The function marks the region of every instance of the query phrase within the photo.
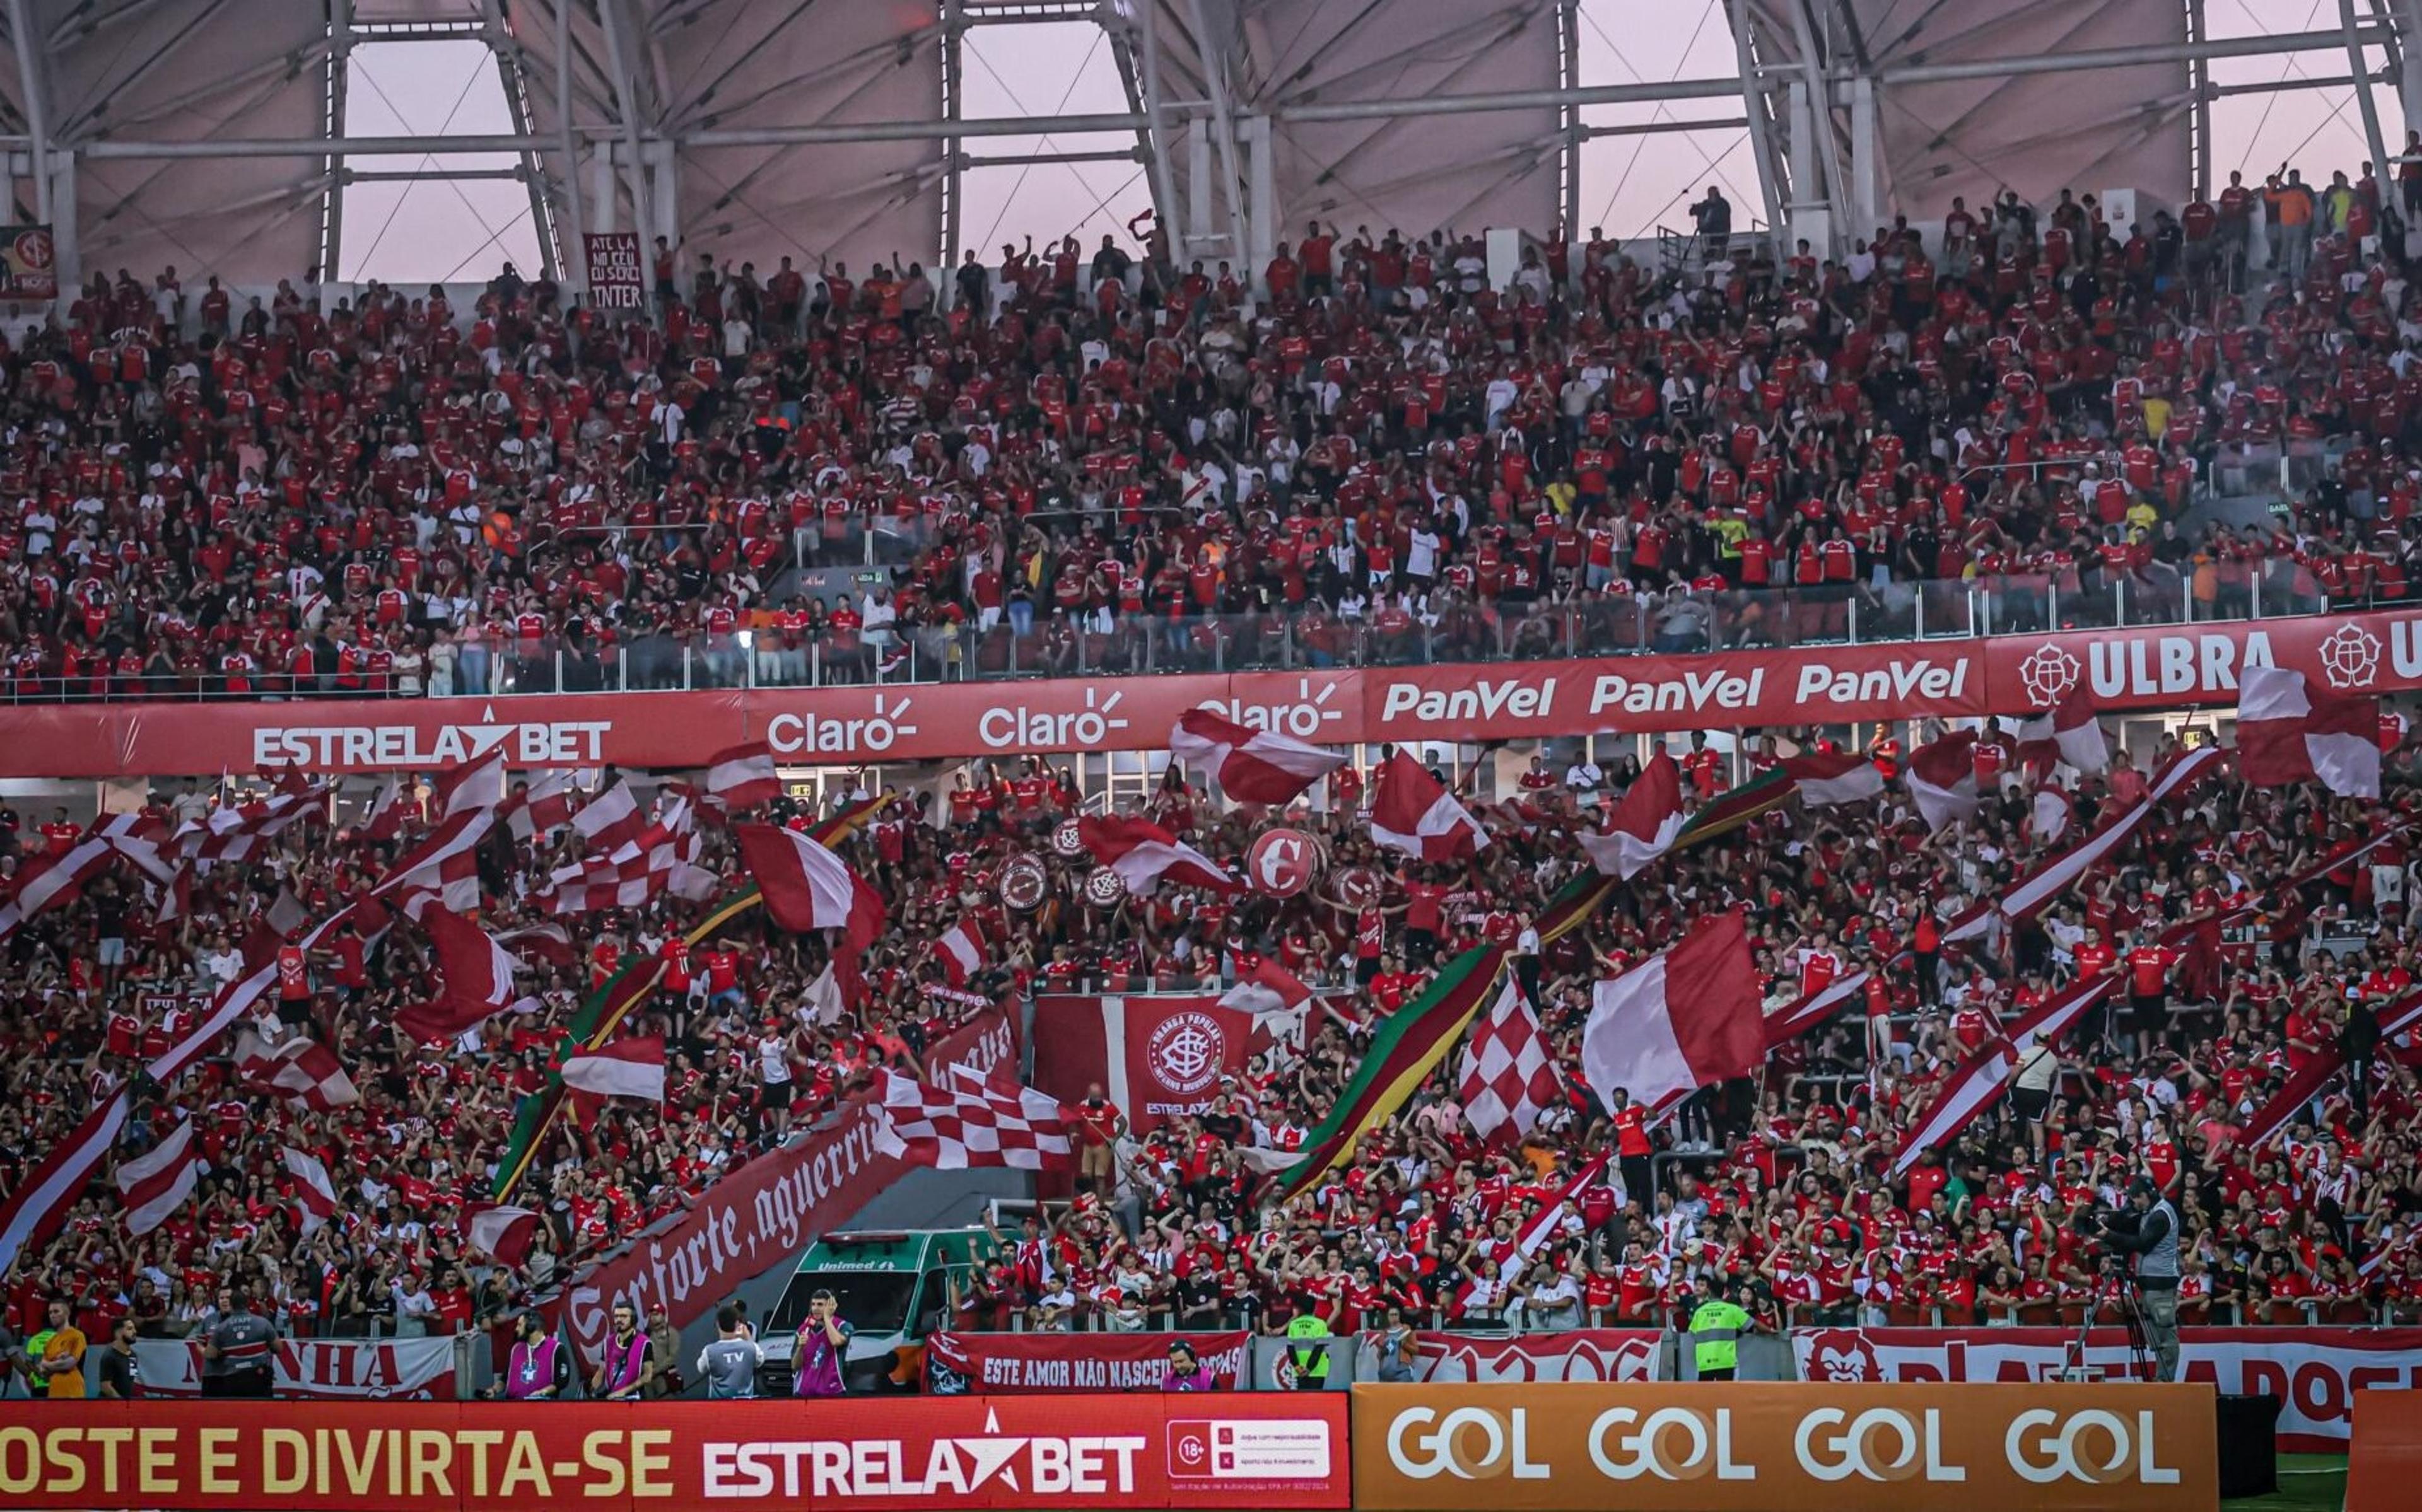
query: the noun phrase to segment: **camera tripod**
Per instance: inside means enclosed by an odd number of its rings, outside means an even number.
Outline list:
[[[2088,1343],[2100,1312],[2107,1302],[2115,1309],[2126,1331],[2129,1352],[2128,1380],[2142,1381],[2154,1380],[2154,1360],[2145,1328],[2140,1291],[2133,1277],[2122,1265],[2105,1259],[2095,1286],[2086,1302],[2078,1333],[2065,1359],[2060,1379],[2070,1381],[2085,1381]]]

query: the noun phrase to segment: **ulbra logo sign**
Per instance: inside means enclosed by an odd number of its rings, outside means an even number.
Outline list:
[[[2046,643],[2023,660],[2020,667],[2020,677],[2032,704],[2038,709],[2052,709],[2077,682],[2082,671],[2078,659],[2055,644]]]
[[[1204,708],[1250,729],[1306,740],[1320,739],[1329,725],[1344,722],[1345,710],[1333,703],[1341,688],[1335,680],[1324,681],[1316,690],[1309,677],[1298,678],[1293,701],[1258,703],[1240,698],[1205,700]]]
[[[1122,690],[1104,694],[1090,686],[1083,691],[1083,708],[1057,712],[1023,705],[988,708],[978,722],[978,738],[993,749],[1056,750],[1080,750],[1105,747],[1112,732],[1127,729],[1129,721],[1116,711],[1126,696]]]
[[[777,714],[766,722],[765,738],[772,750],[779,754],[824,754],[844,756],[888,752],[902,740],[918,734],[918,725],[908,722],[914,699],[904,695],[892,702],[887,694],[875,694],[871,713],[861,717],[826,718],[812,711]]]
[[[2381,663],[2383,647],[2380,639],[2353,623],[2343,624],[2321,641],[2316,650],[2325,676],[2332,689],[2345,691],[2370,687],[2375,681]]]

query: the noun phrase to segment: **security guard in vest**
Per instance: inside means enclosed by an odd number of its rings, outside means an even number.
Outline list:
[[[1738,1364],[1738,1337],[1752,1327],[1753,1316],[1740,1305],[1741,1284],[1738,1279],[1724,1282],[1720,1292],[1698,1306],[1691,1315],[1689,1327],[1694,1348],[1696,1378],[1703,1381],[1735,1380]]]
[[[2113,1250],[2135,1255],[2134,1276],[2146,1344],[2155,1356],[2159,1381],[2176,1381],[2178,1369],[2178,1293],[2180,1272],[2179,1239],[2182,1226],[2178,1211],[2148,1175],[2138,1175],[2128,1186],[2132,1211],[2102,1218],[2103,1237]]]
[[[1329,1368],[1329,1341],[1332,1333],[1327,1321],[1315,1313],[1304,1313],[1291,1319],[1286,1330],[1288,1357],[1294,1370],[1296,1390],[1315,1390],[1325,1389]]]

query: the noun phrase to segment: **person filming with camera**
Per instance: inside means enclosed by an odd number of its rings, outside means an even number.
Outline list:
[[[2128,1184],[2129,1209],[2100,1215],[2101,1237],[2111,1251],[2136,1256],[2133,1270],[2146,1345],[2156,1358],[2156,1380],[2166,1382],[2177,1380],[2179,1353],[2178,1319],[2181,1222],[2178,1212],[2149,1176],[2138,1175]]]

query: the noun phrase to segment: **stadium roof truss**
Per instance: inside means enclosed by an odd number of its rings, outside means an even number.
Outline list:
[[[2338,0],[2323,30],[2226,34],[2206,12],[2237,0],[1675,0],[1656,16],[1711,6],[1731,32],[1734,69],[1609,84],[1583,79],[1581,27],[1620,0],[0,0],[15,67],[0,69],[0,122],[17,222],[54,225],[64,288],[95,268],[178,266],[252,286],[345,265],[344,186],[384,180],[516,179],[546,269],[577,284],[582,232],[636,229],[737,257],[880,260],[897,249],[958,261],[963,175],[1001,164],[1118,159],[1138,164],[1182,255],[1262,260],[1309,218],[1402,229],[1581,226],[1581,144],[1601,135],[1744,128],[1757,169],[1755,224],[1836,250],[1894,214],[1937,218],[1956,195],[1981,205],[2005,185],[2037,198],[2064,184],[2125,184],[2174,204],[2212,179],[2210,105],[2232,92],[2383,85],[2422,125],[2422,0]],[[962,112],[967,39],[973,28],[1077,22],[1100,25],[1116,65],[1125,108],[1091,114],[978,118]],[[419,40],[484,43],[503,88],[509,130],[473,134],[349,135],[347,101],[364,47]],[[1106,136],[1114,147],[986,154],[986,139]],[[2217,82],[2216,61],[2288,57],[2276,85]],[[2371,157],[2384,162],[2391,136],[2367,88],[2354,88]],[[1585,111],[1653,102],[1656,115],[1595,125]],[[2297,69],[2295,55],[2344,58],[2343,72]],[[1660,107],[1698,101],[1689,120]]]

